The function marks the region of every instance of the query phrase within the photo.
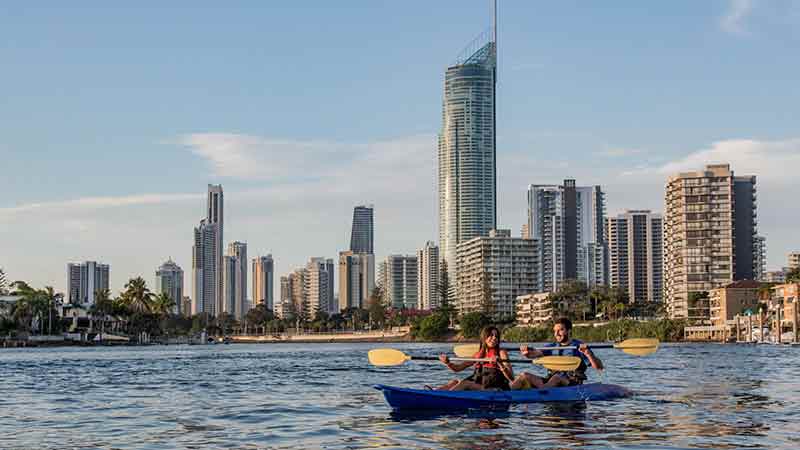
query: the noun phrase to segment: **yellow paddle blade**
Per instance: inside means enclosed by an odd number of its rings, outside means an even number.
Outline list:
[[[638,356],[645,356],[653,353],[658,349],[659,343],[658,339],[648,338],[633,338],[614,344],[614,348],[622,351],[628,354]]]
[[[456,345],[453,350],[456,356],[463,358],[467,358],[471,357],[477,353],[480,349],[479,344],[465,344],[461,345]]]
[[[577,369],[581,363],[581,358],[573,356],[544,356],[531,361],[535,364],[541,365],[546,368],[553,371],[571,371]]]
[[[368,358],[370,363],[377,366],[390,366],[401,365],[412,358],[401,351],[393,349],[373,349],[368,352]]]

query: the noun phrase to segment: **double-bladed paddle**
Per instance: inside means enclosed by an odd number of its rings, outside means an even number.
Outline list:
[[[371,364],[378,366],[396,366],[412,360],[433,361],[438,361],[440,358],[433,356],[412,356],[395,349],[373,349],[368,352],[368,357]],[[572,356],[546,356],[531,360],[524,359],[514,360],[497,360],[498,362],[521,363],[532,363],[537,364],[554,371],[571,371],[577,369],[581,362],[581,358]],[[493,360],[486,358],[457,357],[459,358],[449,358],[453,362],[490,362]]]
[[[622,351],[628,354],[638,356],[645,356],[653,353],[658,349],[659,343],[658,339],[646,338],[635,338],[612,344],[587,344],[588,348],[593,349],[614,348]],[[460,357],[466,357],[471,356],[479,351],[479,344],[463,344],[454,347],[454,353]],[[537,346],[528,348],[542,351],[567,350],[576,349],[576,346],[557,346],[545,347]],[[516,348],[505,346],[500,347],[506,350],[512,350]]]

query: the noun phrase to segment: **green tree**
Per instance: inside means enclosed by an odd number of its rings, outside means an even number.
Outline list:
[[[265,303],[261,303],[250,309],[245,316],[244,320],[248,328],[255,327],[257,333],[259,327],[264,330],[268,322],[272,321],[275,317],[273,312],[266,307]]]
[[[110,297],[110,291],[107,289],[103,289],[95,291],[95,302],[92,306],[89,311],[92,317],[99,318],[101,331],[101,334],[105,333],[105,324],[109,315],[113,314],[115,307],[113,300]]]
[[[577,280],[565,280],[558,290],[552,294],[551,299],[554,309],[558,315],[571,318],[570,319],[576,320],[582,317],[584,309],[583,305],[590,302],[589,290],[586,284]]]
[[[141,277],[131,278],[124,286],[125,290],[121,297],[129,309],[134,313],[144,314],[151,312],[153,295],[147,286],[145,280]]]
[[[496,313],[496,304],[491,284],[490,274],[485,269],[480,277],[481,289],[481,299],[480,304],[481,312],[488,317],[494,317]]]
[[[466,338],[475,338],[479,336],[480,332],[483,328],[491,323],[491,318],[482,312],[471,312],[460,315],[459,322],[462,335]]]
[[[169,294],[165,292],[161,292],[154,296],[150,304],[150,308],[152,313],[162,318],[165,318],[172,314],[173,311],[176,304]]]
[[[368,301],[368,310],[370,327],[374,327],[380,329],[384,328],[386,321],[386,305],[383,299],[383,290],[379,287],[375,287]]]
[[[798,267],[790,270],[786,273],[785,278],[786,282],[789,283],[800,283],[800,267]]]
[[[415,330],[415,336],[424,340],[431,341],[437,340],[447,333],[449,326],[449,318],[444,312],[437,312],[425,317],[419,322],[419,326],[417,330]]]

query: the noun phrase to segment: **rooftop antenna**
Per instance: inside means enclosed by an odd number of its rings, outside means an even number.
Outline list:
[[[495,44],[495,49],[497,45],[497,0],[493,0],[493,15],[492,34],[492,39]]]

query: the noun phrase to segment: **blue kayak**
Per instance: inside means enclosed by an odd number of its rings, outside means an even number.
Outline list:
[[[534,389],[507,391],[447,391],[403,388],[376,384],[374,388],[382,391],[388,404],[395,410],[442,410],[483,408],[498,409],[506,409],[512,404],[548,402],[567,402],[608,400],[626,397],[632,395],[631,391],[618,385],[597,383],[590,383],[574,386],[543,389]]]

